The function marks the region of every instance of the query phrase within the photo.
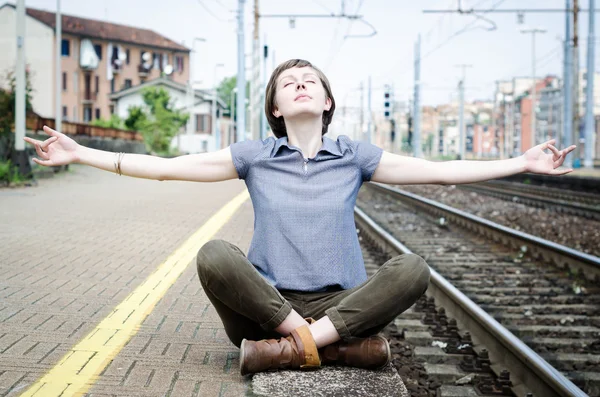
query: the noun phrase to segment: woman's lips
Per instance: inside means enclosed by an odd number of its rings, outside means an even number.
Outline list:
[[[303,98],[308,98],[312,99],[311,97],[305,94],[301,94],[299,95],[295,98],[295,102],[296,101]]]

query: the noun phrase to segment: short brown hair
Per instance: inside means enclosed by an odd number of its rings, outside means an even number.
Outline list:
[[[328,79],[321,70],[314,66],[308,61],[300,59],[292,59],[280,64],[273,72],[266,88],[265,107],[266,117],[274,135],[278,138],[287,136],[285,124],[282,116],[276,118],[273,114],[276,105],[275,101],[277,80],[283,71],[295,67],[310,67],[315,70],[325,90],[327,98],[331,99],[331,108],[323,112],[322,119],[322,135],[327,134],[328,126],[331,122],[335,108],[335,102]]]

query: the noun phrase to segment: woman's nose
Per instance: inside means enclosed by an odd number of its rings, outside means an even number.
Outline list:
[[[302,89],[306,89],[306,87],[304,83],[298,83],[297,86],[297,90]]]

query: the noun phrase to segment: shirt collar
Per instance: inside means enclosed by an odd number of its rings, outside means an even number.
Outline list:
[[[315,157],[323,157],[318,154],[325,151],[326,152],[337,157],[342,157],[343,155],[340,150],[338,146],[337,142],[323,135],[323,143],[321,147],[315,156]],[[287,135],[276,140],[274,150],[274,157],[278,152],[283,145],[291,149],[294,148],[299,150],[300,149],[290,144],[289,144]]]

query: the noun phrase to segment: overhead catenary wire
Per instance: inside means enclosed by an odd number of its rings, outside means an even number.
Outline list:
[[[209,14],[219,21],[222,22],[229,22],[219,17],[214,13],[204,4],[202,0],[197,0],[198,4]]]

